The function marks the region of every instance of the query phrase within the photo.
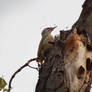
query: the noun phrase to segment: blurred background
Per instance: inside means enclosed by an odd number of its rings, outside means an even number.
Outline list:
[[[4,78],[7,82],[8,83],[10,78],[14,72],[28,60],[31,58],[32,58],[36,57],[37,53],[37,51],[40,39],[41,39],[41,32],[43,29],[43,28],[51,26],[58,26],[52,34],[54,35],[59,34],[59,30],[66,30],[71,28],[72,26],[77,20],[78,19],[82,9],[82,5],[84,1],[85,0],[0,0],[0,76]],[[11,92],[35,92],[35,89],[38,78],[38,72],[28,67],[27,67],[21,71],[14,79],[12,83],[12,88]],[[37,67],[37,63],[35,61],[29,64],[32,66]]]

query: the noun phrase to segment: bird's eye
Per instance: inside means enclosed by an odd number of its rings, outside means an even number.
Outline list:
[[[48,32],[50,29],[51,28],[47,28]]]

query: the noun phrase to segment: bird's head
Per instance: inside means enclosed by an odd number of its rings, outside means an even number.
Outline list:
[[[44,36],[48,36],[57,26],[53,27],[49,27],[44,29],[41,34],[42,34],[42,38]]]

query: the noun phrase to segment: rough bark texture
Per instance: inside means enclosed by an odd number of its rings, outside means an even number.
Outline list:
[[[83,7],[83,9],[78,20],[73,26],[74,27],[75,26],[81,30],[85,30],[84,29],[88,32],[88,34],[92,42],[92,0],[85,0],[85,1],[82,7]]]
[[[83,10],[80,16],[78,21],[74,24],[72,29],[68,31],[64,32],[65,31],[60,31],[60,36],[59,36],[55,38],[55,42],[51,45],[53,45],[52,49],[49,50],[45,57],[44,62],[41,67],[40,71],[39,72],[39,79],[36,88],[35,92],[90,92],[91,85],[92,81],[92,44],[90,41],[90,39],[92,40],[92,36],[91,38],[92,33],[91,31],[92,27],[92,0],[86,0],[83,6]],[[89,36],[90,38],[89,40],[88,38]],[[88,32],[88,36],[87,35]]]

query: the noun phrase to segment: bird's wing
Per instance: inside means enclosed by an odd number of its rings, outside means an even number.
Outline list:
[[[43,40],[41,40],[39,45],[37,55],[38,59],[37,60],[38,64],[42,64],[43,58],[43,51],[44,47],[42,41]]]
[[[42,53],[42,51],[43,47],[44,49],[43,44],[41,39],[38,49],[37,56],[39,57]]]

